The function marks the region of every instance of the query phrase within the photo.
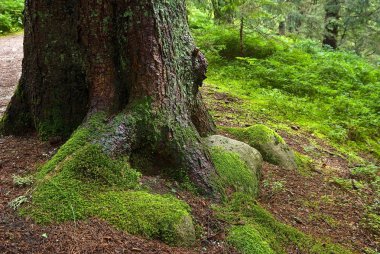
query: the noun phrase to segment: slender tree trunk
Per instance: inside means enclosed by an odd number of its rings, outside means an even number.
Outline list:
[[[245,18],[241,17],[240,24],[240,55],[243,56],[244,56],[244,19]]]
[[[285,35],[286,33],[286,23],[285,21],[281,21],[279,24],[279,35]]]
[[[96,112],[106,112],[110,115],[109,132],[93,141],[99,143],[111,154],[125,154],[131,156],[145,151],[145,155],[169,162],[171,167],[184,170],[197,185],[207,193],[212,193],[212,188],[209,180],[214,171],[208,152],[203,147],[200,137],[214,131],[214,125],[202,101],[199,89],[205,77],[207,63],[203,55],[194,45],[187,23],[185,1],[147,0],[126,0],[122,1],[102,0],[35,0],[26,2],[24,55],[22,76],[16,93],[13,97],[1,124],[2,133],[17,134],[33,129],[46,138],[54,136],[68,137],[74,129]]]
[[[325,30],[323,42],[324,45],[327,45],[335,49],[337,48],[338,37],[339,31],[339,26],[338,22],[340,17],[339,15],[340,9],[340,0],[328,0],[325,5]]]

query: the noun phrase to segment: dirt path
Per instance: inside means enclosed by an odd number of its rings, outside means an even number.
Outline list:
[[[14,92],[16,86],[20,77],[23,54],[23,33],[15,35],[0,37],[0,116],[5,112],[6,107]]]

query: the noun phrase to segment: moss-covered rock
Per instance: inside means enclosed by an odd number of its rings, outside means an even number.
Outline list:
[[[240,158],[247,163],[250,168],[258,178],[261,176],[261,171],[262,167],[263,159],[260,153],[255,149],[245,143],[226,137],[219,135],[214,135],[207,138],[206,139],[208,146],[213,147],[221,147],[227,151],[233,152],[239,154]]]
[[[244,143],[221,136],[211,136],[205,140],[210,149],[211,157],[217,172],[217,176],[214,182],[217,188],[221,193],[223,198],[227,198],[231,194],[237,191],[245,193],[254,197],[258,194],[259,181],[261,173],[262,159],[260,154],[255,149]]]
[[[260,152],[264,159],[266,161],[271,163],[282,167],[286,169],[296,169],[297,167],[295,157],[293,152],[281,137],[274,131],[266,126],[261,124],[257,124],[247,128],[227,128],[226,130],[232,134],[238,139],[249,144],[251,146],[255,148]]]
[[[236,226],[232,227],[230,231],[227,239],[229,243],[237,249],[240,253],[245,254],[274,254],[275,252],[271,249],[269,244],[265,241],[261,235],[253,226],[249,225],[243,226]]]
[[[100,193],[94,200],[93,208],[91,212],[96,216],[104,219],[114,225],[118,228],[132,234],[142,235],[148,238],[159,239],[171,245],[182,246],[191,246],[195,241],[195,231],[192,219],[189,213],[190,209],[188,205],[172,196],[166,195],[157,195],[148,193],[144,191],[132,191],[128,192],[116,191],[112,191],[104,193]]]

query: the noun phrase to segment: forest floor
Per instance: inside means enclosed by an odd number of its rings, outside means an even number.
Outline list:
[[[290,131],[276,130],[291,148],[300,154],[305,155],[311,160],[307,168],[300,170],[287,170],[268,163],[264,163],[262,180],[260,190],[259,203],[269,211],[279,220],[317,238],[328,239],[359,252],[364,252],[368,247],[379,250],[380,246],[380,236],[375,234],[366,228],[363,222],[363,218],[369,206],[374,202],[375,196],[371,188],[360,188],[356,186],[351,174],[351,169],[356,166],[349,162],[348,158],[319,138],[297,126],[289,126]],[[242,106],[245,102],[241,99],[218,91],[217,85],[206,85],[203,90],[204,97],[217,125],[228,127],[246,127],[263,122],[256,118]],[[230,115],[239,115],[243,121],[237,120]],[[348,183],[348,186],[341,183]],[[228,132],[223,134],[228,136]]]
[[[288,171],[266,163],[264,164],[259,203],[269,211],[279,220],[321,239],[329,239],[360,252],[366,247],[379,248],[380,239],[363,227],[361,221],[367,205],[372,202],[370,193],[365,189],[360,190],[343,188],[334,179],[348,178],[350,166],[345,157],[319,139],[295,127],[293,132],[278,131],[292,148],[313,158],[313,165],[308,172]],[[38,225],[27,219],[18,216],[16,212],[9,207],[8,203],[28,191],[28,187],[18,187],[13,184],[13,176],[33,173],[38,165],[49,159],[57,148],[32,136],[20,138],[12,137],[0,137],[0,253],[7,253],[201,253],[229,253],[234,252],[225,245],[212,246],[208,241],[193,249],[183,249],[170,247],[160,242],[132,236],[114,229],[104,222],[97,219],[46,226]],[[0,118],[14,90],[20,75],[22,54],[22,35],[0,37]],[[215,87],[206,85],[203,92],[209,107],[214,113],[214,118],[219,126],[239,126],[234,119],[226,118],[224,113],[247,114],[239,109],[240,100],[223,93],[219,93]],[[193,215],[198,223],[205,225],[212,215],[208,202],[199,198],[187,197],[184,193],[182,198],[189,203],[193,210]],[[245,126],[255,123],[257,119],[252,118]]]

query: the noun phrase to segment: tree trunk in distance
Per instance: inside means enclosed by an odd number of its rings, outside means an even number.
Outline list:
[[[244,18],[242,17],[240,21],[240,55],[243,56],[244,56]]]
[[[35,0],[26,2],[25,11],[25,26],[24,55],[22,76],[16,92],[1,122],[1,132],[5,134],[21,134],[31,130],[37,131],[43,138],[56,137],[66,138],[82,123],[98,112],[106,112],[110,119],[108,123],[110,131],[92,142],[99,142],[109,154],[121,154],[131,156],[142,152],[157,159],[168,162],[171,167],[184,170],[195,184],[207,193],[211,193],[210,177],[215,171],[208,152],[201,143],[201,137],[214,132],[215,126],[203,103],[199,89],[206,76],[207,63],[205,57],[195,46],[187,24],[185,1],[147,0],[126,0],[122,1],[98,0]]]
[[[285,35],[286,33],[286,23],[285,21],[281,21],[279,24],[279,35]]]
[[[327,45],[334,49],[338,48],[337,41],[338,43],[339,26],[338,22],[340,17],[339,15],[340,9],[340,0],[328,0],[325,5],[325,30],[323,42],[323,45]]]

